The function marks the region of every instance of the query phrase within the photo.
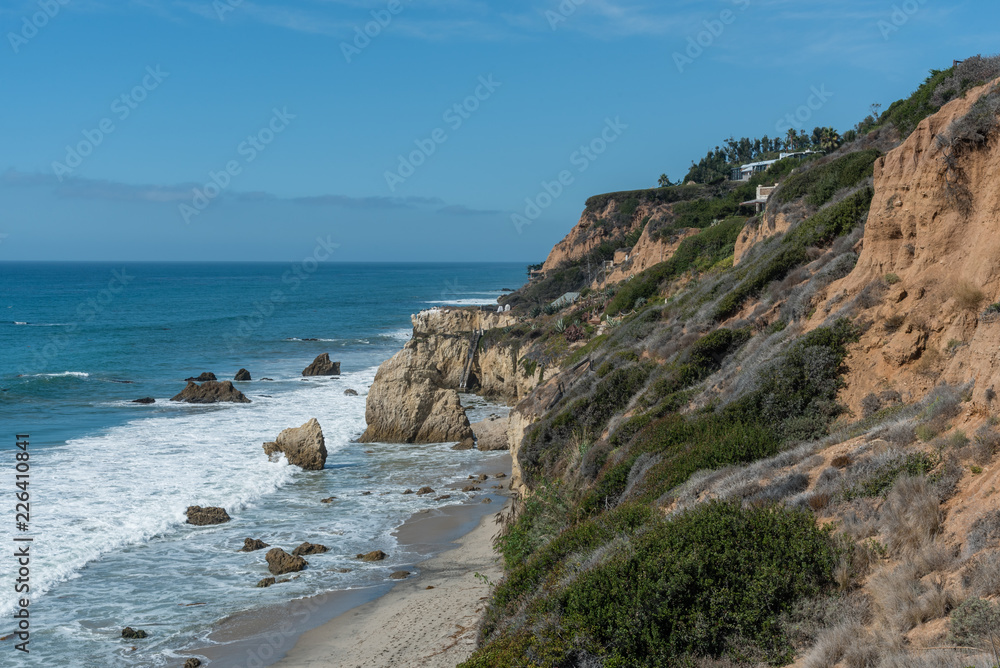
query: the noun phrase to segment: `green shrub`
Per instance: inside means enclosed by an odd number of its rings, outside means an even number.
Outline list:
[[[606,656],[606,665],[635,666],[681,665],[676,660],[694,655],[721,657],[735,638],[751,641],[775,661],[789,661],[792,649],[784,638],[777,618],[802,598],[816,595],[830,580],[835,554],[827,534],[817,528],[811,513],[780,508],[742,508],[739,504],[709,503],[669,521],[658,522],[634,538],[629,549],[578,577],[559,598],[569,632],[592,639],[593,649]]]
[[[952,612],[950,620],[950,630],[955,639],[964,643],[983,643],[988,642],[991,634],[995,634],[1000,627],[1000,606],[978,598],[970,598],[965,601]]]
[[[677,250],[669,260],[654,266],[641,273],[629,281],[620,285],[618,291],[606,308],[607,314],[615,314],[632,309],[637,301],[642,298],[649,299],[658,294],[662,284],[680,276],[700,263],[710,266],[733,254],[736,241],[746,221],[741,218],[733,218],[723,222],[681,242]]]
[[[783,183],[774,196],[779,203],[786,203],[803,198],[812,206],[820,206],[829,201],[841,189],[853,187],[865,179],[872,176],[876,159],[881,155],[879,151],[873,149],[850,153],[827,164],[814,167],[793,176]]]
[[[823,209],[787,233],[774,253],[757,261],[747,269],[743,279],[718,302],[714,314],[715,319],[723,320],[735,314],[748,299],[761,293],[771,282],[785,277],[793,269],[808,261],[807,247],[825,244],[840,236],[845,235],[866,218],[875,192],[870,188],[866,188],[834,205]]]

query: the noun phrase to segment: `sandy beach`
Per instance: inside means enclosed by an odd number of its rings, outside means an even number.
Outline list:
[[[329,622],[302,635],[284,660],[275,665],[285,668],[388,668],[393,667],[452,668],[470,656],[475,647],[477,625],[486,604],[489,588],[475,573],[482,574],[494,582],[500,578],[502,570],[492,547],[492,538],[498,530],[493,513],[483,517],[475,529],[457,541],[458,546],[419,564],[417,568],[419,575],[400,583],[384,596],[340,615]],[[420,521],[408,523],[407,531],[416,542],[422,529]]]

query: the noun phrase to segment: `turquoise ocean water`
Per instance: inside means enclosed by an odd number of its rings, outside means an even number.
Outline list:
[[[0,263],[0,487],[8,501],[0,514],[1,553],[8,552],[14,535],[31,536],[31,654],[13,657],[10,639],[0,644],[1,665],[78,666],[164,666],[177,664],[176,652],[212,643],[207,634],[221,618],[321,591],[364,588],[384,583],[395,565],[414,563],[415,557],[396,545],[391,531],[415,511],[463,501],[461,494],[442,502],[398,494],[407,487],[450,484],[489,467],[497,454],[452,451],[449,446],[378,446],[377,455],[353,441],[363,431],[365,396],[379,364],[396,352],[410,336],[409,314],[434,306],[494,303],[502,291],[524,283],[525,265],[340,264],[307,262],[295,264],[112,264]],[[266,461],[260,444],[313,417],[320,419],[330,453],[325,471],[313,473]],[[310,568],[291,582],[262,590],[252,586],[267,574],[262,553],[237,553],[248,535],[288,549],[306,540],[330,546],[331,552],[310,559]],[[254,402],[248,405],[189,406],[169,402],[189,377],[208,371],[228,380],[242,367],[255,379],[237,386]],[[28,533],[18,534],[14,526],[15,433],[31,434],[31,515]],[[13,630],[15,562],[0,558],[0,637]],[[189,505],[225,506],[235,520],[219,527],[193,528],[183,522]],[[300,371],[323,351],[343,364],[341,378],[303,379]],[[379,548],[391,554],[389,562],[359,568],[353,554]],[[124,625],[148,630],[148,640],[127,642],[119,639]],[[131,403],[142,396],[157,399],[151,406]],[[318,502],[330,495],[339,497],[333,505]]]

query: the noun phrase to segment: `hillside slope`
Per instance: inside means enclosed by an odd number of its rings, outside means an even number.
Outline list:
[[[989,636],[1000,622],[1000,512],[997,508],[1000,438],[995,391],[1000,313],[996,216],[998,189],[990,177],[1000,154],[998,126],[1000,59],[970,59],[956,69],[933,73],[914,95],[861,124],[853,139],[831,154],[807,160],[782,160],[748,184],[667,188],[592,198],[587,210],[621,213],[621,201],[659,202],[656,218],[625,218],[595,247],[594,220],[572,230],[542,279],[507,298],[519,323],[497,334],[525,370],[545,366],[544,379],[514,407],[508,429],[520,500],[497,542],[507,573],[493,591],[476,654],[462,666],[794,666],[819,667],[994,666]],[[664,238],[674,245],[662,262],[591,285],[574,305],[550,305],[550,295],[595,279],[581,270],[581,261],[617,243],[618,233],[638,250]],[[738,206],[757,185],[780,185],[758,217]]]

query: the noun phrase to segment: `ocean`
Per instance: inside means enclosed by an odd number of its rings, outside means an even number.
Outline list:
[[[410,314],[433,306],[487,304],[524,282],[526,267],[519,264],[340,264],[308,261],[297,263],[0,263],[0,488],[4,502],[0,521],[0,616],[0,638],[15,631],[17,565],[13,539],[30,537],[30,655],[14,651],[15,637],[0,641],[0,665],[77,666],[174,666],[186,650],[218,644],[210,633],[224,619],[307,595],[384,586],[389,572],[420,560],[391,535],[414,512],[478,500],[454,491],[448,501],[399,493],[404,489],[450,485],[495,466],[504,453],[456,452],[447,445],[364,445],[353,442],[365,428],[365,396],[379,364],[399,350],[411,334]],[[324,472],[308,472],[266,459],[261,446],[287,427],[299,426],[315,416],[322,426],[329,454]],[[288,550],[305,541],[330,546],[329,553],[308,558],[311,566],[289,582],[261,590],[254,584],[268,575],[262,552],[238,553],[248,536]],[[197,406],[169,402],[190,377],[209,371],[230,380],[241,367],[250,371],[254,381],[236,384],[253,403]],[[30,516],[26,532],[15,526],[15,434],[30,434]],[[234,521],[213,527],[187,526],[184,511],[191,505],[226,507]],[[324,351],[343,364],[340,377],[304,380],[301,370]],[[360,564],[353,556],[380,548],[391,556],[384,563]],[[128,641],[120,638],[126,625],[149,632],[147,639]],[[469,418],[474,419],[499,408],[481,404]],[[155,404],[132,404],[132,400],[152,396]]]

